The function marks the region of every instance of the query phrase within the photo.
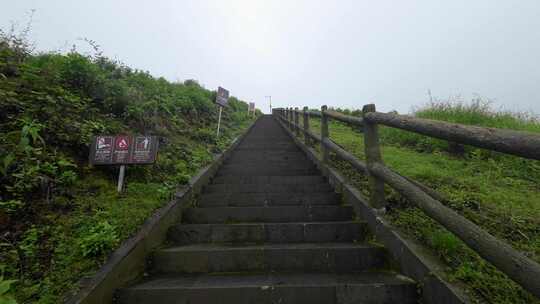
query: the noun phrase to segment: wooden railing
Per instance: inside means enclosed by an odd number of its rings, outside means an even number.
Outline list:
[[[378,125],[380,124],[454,142],[492,150],[532,159],[540,160],[540,138],[538,134],[508,130],[461,125],[394,114],[376,112],[375,105],[371,104],[363,106],[362,117],[349,116],[329,110],[324,105],[320,111],[309,111],[305,106],[303,110],[288,108],[273,109],[273,115],[281,121],[297,136],[303,135],[306,145],[319,144],[322,162],[327,165],[330,151],[336,154],[339,158],[348,162],[356,169],[367,176],[369,181],[369,202],[373,208],[383,210],[386,205],[384,190],[385,185],[389,185],[410,201],[414,203],[427,215],[435,220],[462,240],[469,247],[504,273],[510,278],[540,299],[540,265],[441,203],[442,196],[432,189],[399,174],[384,165],[379,146]],[[328,123],[330,119],[336,120],[352,126],[362,128],[366,160],[362,161],[332,141],[329,137]],[[311,131],[309,125],[309,117],[321,118],[321,131],[319,136]],[[303,125],[299,124],[299,115],[303,115]]]

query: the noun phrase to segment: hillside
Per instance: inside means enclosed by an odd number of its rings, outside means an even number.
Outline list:
[[[218,140],[215,135],[217,108],[214,103],[215,93],[190,80],[178,84],[154,77],[147,72],[132,69],[118,62],[99,55],[87,56],[73,51],[67,54],[53,53],[33,53],[24,39],[0,32],[0,232],[0,267],[3,274],[0,278],[0,299],[16,298],[19,303],[58,303],[64,293],[74,288],[79,279],[95,271],[121,242],[134,233],[139,225],[155,210],[169,200],[177,185],[185,184],[191,176],[211,160],[213,154],[222,151],[254,118],[247,115],[247,104],[233,97],[223,113],[221,135]],[[157,163],[151,166],[128,166],[126,191],[119,196],[115,190],[118,167],[110,166],[89,167],[88,162],[89,144],[95,134],[144,134],[160,136],[160,149]]]
[[[381,126],[379,130],[381,139],[383,159],[387,165],[401,174],[414,179],[436,190],[447,198],[445,204],[497,237],[503,240],[536,261],[540,261],[540,162],[466,146],[457,146],[444,141],[392,128]],[[422,243],[446,263],[448,279],[466,286],[476,303],[540,303],[534,298],[464,245],[461,241],[387,186],[387,195],[391,209],[387,215],[389,220],[404,233]],[[540,132],[540,123],[529,115],[498,112],[490,109],[489,104],[478,99],[470,103],[435,102],[418,109],[412,114],[419,117],[472,125]],[[330,138],[359,158],[364,160],[363,134],[339,122],[330,122]],[[333,164],[361,189],[367,191],[367,180],[346,163],[333,158]],[[313,120],[311,128],[320,135],[320,121]],[[361,115],[359,111],[340,110],[348,114]]]

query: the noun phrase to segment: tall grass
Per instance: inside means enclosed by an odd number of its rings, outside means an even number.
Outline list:
[[[417,180],[441,193],[448,199],[447,206],[536,261],[540,261],[540,162],[472,147],[464,147],[460,153],[455,153],[447,142],[405,131],[380,126],[384,164],[403,175]],[[471,303],[491,303],[504,304],[508,303],[531,304],[540,302],[480,257],[453,235],[396,192],[387,187],[386,197],[391,208],[386,216],[398,230],[421,243],[446,264],[444,271],[448,279],[464,285],[471,298]],[[435,101],[416,109],[412,115],[418,117],[479,126],[502,128],[533,132],[540,132],[539,121],[531,114],[493,111],[490,103],[478,99],[471,102]],[[340,122],[330,121],[330,138],[360,159],[365,159],[362,134]],[[368,193],[367,179],[348,164],[331,154],[331,163],[354,185],[361,191]],[[311,119],[311,130],[320,135],[320,119]]]
[[[460,100],[438,100],[432,101],[416,109],[413,113],[414,116],[420,118],[444,121],[454,123],[486,127],[508,129],[540,133],[540,120],[532,113],[523,112],[495,111],[492,107],[491,101],[478,97],[469,102],[465,102]],[[453,152],[454,145],[445,141],[432,138],[414,133],[393,128],[381,127],[381,139],[385,144],[411,147],[421,152],[431,152],[438,150]],[[469,152],[475,151],[470,149],[464,149]]]
[[[478,97],[469,102],[459,101],[443,101],[439,100],[431,102],[416,110],[413,114],[417,117],[470,125],[526,131],[533,132],[540,132],[540,122],[537,116],[532,113],[525,112],[493,111],[492,102]]]

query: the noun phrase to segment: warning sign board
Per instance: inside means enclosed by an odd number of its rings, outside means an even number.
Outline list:
[[[221,106],[224,107],[227,105],[229,96],[229,91],[221,87],[218,87],[218,89],[216,97],[216,103]]]
[[[130,148],[131,144],[129,136],[125,136],[121,135],[123,136],[116,136],[115,139],[115,144],[113,152],[113,158],[112,162],[118,164],[125,164],[129,163],[130,157]]]
[[[157,138],[150,136],[135,136],[135,143],[131,159],[131,162],[136,164],[153,163],[155,160],[155,155],[157,151]]]
[[[92,146],[93,155],[92,159],[94,164],[108,164],[112,162],[113,148],[113,143],[114,137],[110,136],[97,136],[94,141],[94,145]]]
[[[116,136],[96,136],[92,144],[90,154],[90,163],[96,165],[127,164],[150,164],[155,162],[157,156],[158,144],[158,139],[154,136],[141,136],[120,135]]]

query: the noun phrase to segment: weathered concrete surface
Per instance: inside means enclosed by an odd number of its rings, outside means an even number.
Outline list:
[[[169,229],[169,240],[180,245],[203,243],[296,243],[310,242],[314,243],[321,242],[352,242],[363,241],[366,236],[366,224],[361,222],[351,221],[338,221],[334,222],[314,222],[254,223],[224,224],[179,224],[174,226]]]
[[[217,244],[200,244],[172,247],[156,251],[153,256],[153,272],[166,273],[200,273],[282,271],[346,273],[363,271],[375,268],[382,268],[385,264],[385,253],[384,248],[371,245],[348,243],[301,243],[299,244],[265,244],[259,245]]]
[[[310,184],[242,184],[216,184],[205,187],[205,193],[225,193],[229,192],[244,193],[274,193],[278,192],[293,193],[302,193],[325,192],[331,191],[333,190],[328,183],[314,183]]]
[[[202,195],[200,200],[197,205],[201,207],[218,206],[272,206],[295,205],[322,205],[337,204],[339,200],[339,196],[327,190],[326,192],[317,192],[305,194],[300,192],[280,193],[268,193],[264,192],[258,193],[234,193],[229,192],[217,193],[207,193]]]
[[[279,303],[340,304],[371,304],[390,303],[409,304],[416,303],[415,296],[415,290],[411,288],[412,282],[405,278],[383,273],[333,274],[308,273],[304,274],[237,274],[232,281],[229,276],[221,275],[198,275],[162,276],[127,289],[122,290],[119,296],[120,304],[145,303],[191,304],[196,303],[272,304]]]
[[[190,208],[185,210],[183,220],[188,223],[227,223],[250,222],[262,222],[266,223],[324,221],[346,221],[352,219],[352,210],[351,206],[315,205],[281,205],[283,206],[237,207],[233,206],[205,208]]]
[[[416,283],[388,269],[388,256],[385,248],[370,243],[365,222],[354,219],[352,206],[344,204],[331,185],[338,186],[341,182],[334,178],[324,178],[313,162],[304,154],[272,117],[266,116],[259,121],[219,170],[193,206],[184,210],[181,221],[169,229],[167,246],[154,252],[146,270],[151,275],[140,283],[118,290],[119,303],[310,303],[414,303],[418,300]]]
[[[217,177],[213,179],[213,185],[222,184],[285,184],[289,185],[296,184],[316,184],[322,183],[327,181],[323,176],[318,175],[316,176],[238,176],[231,175],[227,176],[223,176]]]

